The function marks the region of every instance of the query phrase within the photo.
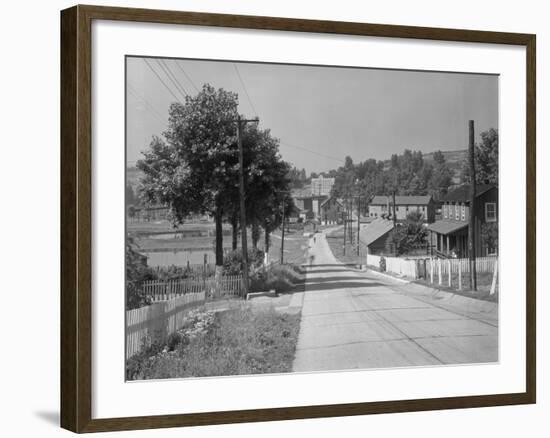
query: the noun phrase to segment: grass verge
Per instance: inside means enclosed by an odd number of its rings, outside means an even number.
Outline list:
[[[268,373],[282,373],[291,371],[295,353],[299,329],[300,315],[279,313],[272,308],[253,309],[245,304],[236,308],[214,313],[202,310],[192,324],[172,335],[167,344],[161,346],[157,345],[130,359],[127,364],[127,380],[133,380],[238,375]]]
[[[432,283],[428,280],[421,279],[414,281],[416,283],[435,288],[460,295],[491,302],[499,302],[498,281],[495,293],[491,295],[490,291],[492,283],[493,273],[477,273],[477,291],[471,290],[469,286],[469,273],[464,273],[462,279],[462,290],[458,290],[458,274],[451,274],[451,287],[448,286],[448,275],[443,275],[442,285],[438,285],[437,276],[434,274],[434,283]]]
[[[341,232],[328,234],[326,237],[327,242],[333,254],[337,260],[345,264],[360,265],[360,264],[365,265],[366,260],[367,247],[360,241],[360,254],[357,256],[357,248],[356,244],[352,245],[348,244],[347,243],[345,253],[344,255],[343,236],[343,231]]]

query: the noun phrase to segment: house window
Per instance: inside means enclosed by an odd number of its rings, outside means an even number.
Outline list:
[[[443,206],[443,216],[444,218],[448,218],[448,205],[446,204],[444,205]]]
[[[465,221],[465,206],[464,202],[461,206],[461,220],[464,221]]]
[[[458,202],[455,206],[455,219],[458,220],[460,219],[460,212],[459,205]]]
[[[485,218],[486,222],[496,222],[497,218],[496,207],[496,203],[486,203],[485,206]]]

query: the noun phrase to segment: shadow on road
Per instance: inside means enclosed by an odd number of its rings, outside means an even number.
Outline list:
[[[368,282],[354,281],[348,281],[344,282],[340,281],[334,282],[325,281],[321,282],[311,282],[307,281],[305,285],[307,292],[312,293],[322,291],[340,289],[365,288],[383,286],[383,284],[379,283]]]

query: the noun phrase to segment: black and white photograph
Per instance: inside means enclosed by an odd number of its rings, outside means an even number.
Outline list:
[[[474,72],[452,72],[174,58],[127,55],[125,62],[126,133],[125,204],[125,272],[125,371],[126,381],[397,368],[480,365],[499,362],[499,75]]]

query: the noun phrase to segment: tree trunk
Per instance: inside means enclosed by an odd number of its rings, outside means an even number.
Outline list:
[[[233,214],[231,225],[232,223],[232,249],[233,251],[237,250],[238,240],[238,219],[236,213],[234,216]]]
[[[252,225],[252,231],[251,236],[252,234],[252,240],[253,248],[256,249],[257,249],[258,242],[260,237],[260,228],[259,226],[255,221]]]
[[[268,226],[264,227],[264,250],[266,254],[269,252],[270,244],[270,234],[267,227]]]
[[[216,262],[216,266],[223,266],[223,235],[222,220],[223,212],[221,208],[218,208],[215,215],[215,248]]]

